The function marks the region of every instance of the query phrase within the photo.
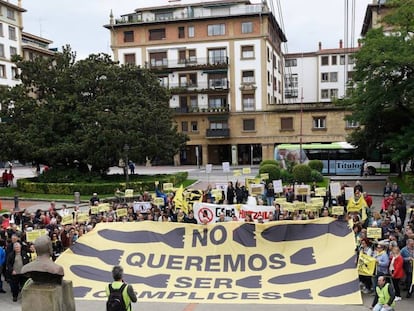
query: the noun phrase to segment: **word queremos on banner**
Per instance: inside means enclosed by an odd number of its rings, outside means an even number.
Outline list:
[[[111,270],[114,265],[122,265],[124,269],[124,280],[133,286],[140,301],[149,302],[201,303],[280,304],[362,304],[357,269],[355,262],[354,237],[348,223],[328,218],[321,218],[316,220],[271,222],[263,224],[232,222],[203,225],[158,222],[106,223],[99,224],[89,233],[80,237],[76,244],[62,254],[56,262],[65,268],[65,279],[73,281],[74,294],[77,299],[98,300],[106,300],[105,285],[112,280]]]

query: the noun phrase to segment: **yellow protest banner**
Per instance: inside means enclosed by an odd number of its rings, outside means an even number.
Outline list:
[[[108,212],[110,209],[110,204],[108,203],[102,203],[98,205],[98,208],[99,212]]]
[[[62,219],[61,224],[64,225],[73,224],[73,218],[72,214],[68,214],[70,215],[66,215],[62,217]]]
[[[332,209],[331,214],[334,215],[344,215],[344,207],[342,206],[333,206]]]
[[[260,178],[263,180],[268,180],[269,178],[269,173],[262,173],[261,175],[260,173]]]
[[[97,206],[92,206],[90,209],[90,213],[93,215],[95,215],[99,213],[99,210]]]
[[[160,197],[155,197],[154,200],[154,204],[158,206],[164,206],[164,198]]]
[[[251,169],[249,166],[248,168],[244,168],[243,167],[242,172],[244,175],[251,174]]]
[[[118,217],[122,217],[127,216],[127,209],[125,208],[120,208],[116,210],[117,216]]]
[[[233,176],[236,177],[241,176],[242,175],[242,171],[240,170],[233,170]]]
[[[92,231],[80,237],[72,247],[59,256],[56,262],[64,268],[66,280],[72,281],[75,299],[104,301],[108,298],[102,291],[111,279],[111,270],[114,265],[121,265],[124,269],[124,281],[133,286],[140,302],[150,302],[246,304],[313,304],[362,304],[354,253],[354,235],[348,223],[336,221],[328,216],[314,220],[294,221],[274,221],[259,225],[240,222],[228,222],[202,225],[167,222],[161,225],[157,222],[98,223]],[[81,290],[88,287],[88,291]]]
[[[382,228],[370,227],[368,227],[367,230],[367,238],[374,239],[381,239],[382,237]]]
[[[89,218],[89,217],[88,213],[78,213],[76,218],[78,223],[84,223],[88,222]]]
[[[358,262],[357,267],[358,265],[358,271],[359,275],[368,276],[373,276],[375,271],[376,263],[376,259],[363,253],[360,253],[358,258]]]

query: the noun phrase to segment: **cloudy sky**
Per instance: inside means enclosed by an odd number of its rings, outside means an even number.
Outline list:
[[[111,8],[116,19],[121,15],[133,12],[136,8],[169,4],[167,0],[34,0],[23,0],[22,5],[27,11],[24,15],[24,31],[47,38],[54,42],[50,47],[56,47],[60,50],[63,45],[70,44],[73,50],[77,52],[78,59],[83,58],[92,53],[104,52],[111,55],[109,31],[102,26],[109,23],[109,16]],[[352,3],[355,3],[355,41],[359,38],[367,5],[374,1],[372,0],[280,0],[284,28],[288,41],[287,48],[289,52],[309,52],[317,50],[319,40],[325,48],[334,48],[338,46],[339,40],[344,38],[345,12],[345,3],[348,3],[350,15],[352,11]],[[202,0],[182,0],[181,3],[202,2]],[[271,1],[277,10],[277,0],[268,0],[269,6]],[[275,12],[280,25],[279,11]],[[251,0],[252,3],[260,3],[260,0]],[[13,3],[17,3],[17,0],[9,0]],[[349,17],[350,26],[352,24]]]

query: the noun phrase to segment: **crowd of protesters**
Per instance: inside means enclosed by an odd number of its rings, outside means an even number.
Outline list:
[[[371,197],[364,191],[361,183],[357,182],[354,187],[354,199],[362,200],[363,211],[348,213],[344,190],[348,185],[342,184],[342,194],[338,197],[332,197],[328,190],[323,200],[323,206],[319,212],[302,210],[290,211],[284,209],[277,199],[282,197],[288,202],[308,200],[304,195],[295,195],[295,185],[286,186],[283,193],[276,194],[272,184],[266,184],[264,194],[254,196],[250,195],[246,187],[238,182],[228,182],[226,189],[218,192],[209,187],[204,191],[197,191],[189,195],[202,202],[220,204],[250,204],[252,197],[257,205],[273,206],[274,210],[268,214],[268,221],[313,219],[320,217],[332,216],[331,211],[332,206],[340,205],[345,207],[343,216],[334,216],[346,220],[352,217],[357,251],[369,254],[378,259],[375,275],[371,278],[361,277],[362,292],[372,292],[380,275],[389,276],[395,289],[397,300],[401,299],[400,283],[407,292],[407,298],[412,296],[412,262],[414,255],[414,216],[412,211],[407,215],[407,204],[398,186],[387,184],[384,188],[384,200],[378,212],[374,210]],[[190,204],[187,213],[176,205],[173,192],[164,193],[157,189],[156,194],[164,199],[164,206],[154,204],[154,195],[145,192],[129,201],[124,197],[111,201],[109,210],[92,213],[91,207],[86,220],[78,221],[78,215],[82,213],[78,206],[69,210],[64,204],[62,209],[57,209],[53,201],[48,210],[38,210],[32,214],[26,210],[4,215],[0,221],[0,271],[8,282],[13,282],[13,265],[11,259],[16,253],[16,243],[21,246],[19,252],[26,260],[33,260],[35,254],[31,243],[27,241],[26,233],[36,229],[46,229],[52,241],[53,254],[51,259],[56,260],[61,253],[75,243],[79,237],[92,230],[99,223],[122,221],[127,222],[151,221],[164,222],[177,222],[197,224],[205,224],[209,221],[203,218],[198,221],[194,215]],[[370,239],[367,235],[367,227],[376,227],[381,228],[382,235],[380,239]],[[133,205],[141,202],[149,203],[150,208],[142,212],[136,210]],[[224,213],[220,213],[217,222],[240,221],[234,214],[230,219],[225,217]],[[99,206],[102,202],[95,192],[90,200],[90,207]],[[249,214],[241,221],[263,223],[263,216],[253,219]],[[71,215],[72,222],[63,224],[63,217]],[[126,208],[126,215],[119,217],[117,210]],[[311,185],[311,195],[314,196],[315,185]],[[5,291],[0,281],[0,294]],[[1,250],[5,251],[3,259]]]

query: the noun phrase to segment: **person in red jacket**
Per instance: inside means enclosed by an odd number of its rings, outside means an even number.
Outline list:
[[[366,193],[368,192],[364,192],[363,195],[366,202],[369,208],[372,206],[373,202],[373,201],[372,197],[368,194]]]
[[[403,258],[400,253],[400,250],[398,246],[394,246],[392,250],[390,257],[390,263],[389,270],[391,274],[393,284],[395,291],[395,301],[397,301],[401,300],[401,296],[399,284],[400,280],[404,277],[403,262]]]

